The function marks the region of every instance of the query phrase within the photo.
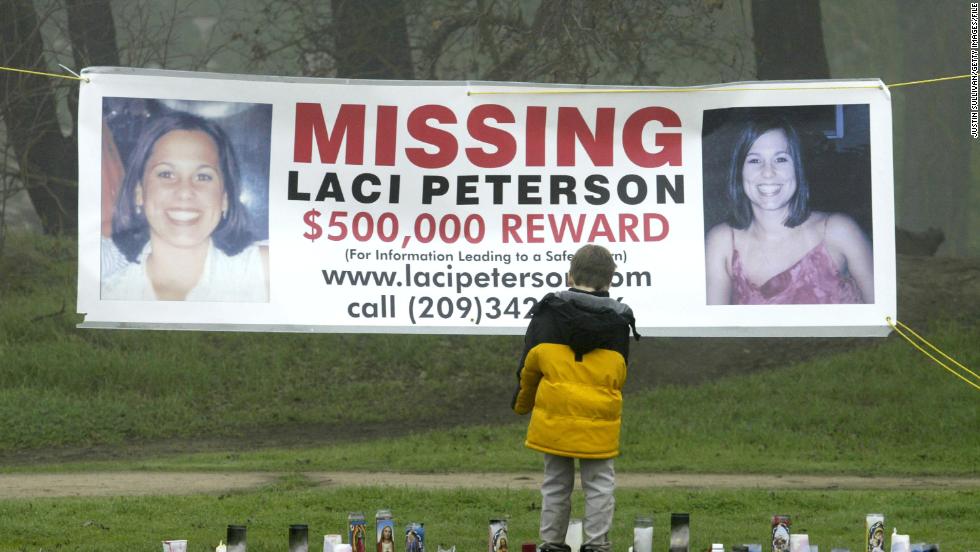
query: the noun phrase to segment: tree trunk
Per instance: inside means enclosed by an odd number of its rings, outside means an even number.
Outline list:
[[[7,128],[7,139],[12,143],[24,185],[46,233],[61,234],[74,234],[77,230],[77,150],[73,141],[62,136],[56,109],[56,100],[50,78],[2,71],[0,75],[0,113]],[[37,15],[32,0],[6,0],[4,12],[0,18],[0,60],[5,67],[45,69],[42,39]]]
[[[13,146],[24,185],[45,232],[52,234],[73,234],[77,232],[78,174],[77,146],[74,137],[62,135],[56,107],[57,100],[52,79],[40,76],[0,72],[0,112],[7,129],[7,138]],[[114,26],[109,0],[66,0],[69,31],[76,64],[79,69],[88,65],[120,65]],[[4,13],[0,17],[0,59],[5,67],[43,69],[47,67],[43,53],[43,42],[37,15],[32,0],[6,0]],[[77,122],[77,86],[73,86],[69,94],[68,102],[73,122]]]
[[[337,67],[337,76],[344,78],[390,79],[414,79],[414,73],[408,37],[404,0],[332,0],[332,5]]]
[[[965,80],[897,88],[892,94],[902,94],[904,101],[903,156],[894,161],[902,185],[895,201],[899,225],[914,231],[935,227],[941,229],[947,238],[941,252],[965,256],[970,253],[970,218],[977,217],[975,183],[971,181],[969,160],[974,142],[970,136],[968,108],[969,104],[969,87]],[[903,2],[899,17],[904,55],[904,80],[963,74],[969,66],[969,40],[968,3],[949,2],[935,3]]]
[[[492,67],[486,76],[484,80],[497,81],[503,81],[516,80],[521,81],[546,80],[551,76],[555,82],[561,82],[565,80],[557,75],[536,75],[529,71],[526,61],[536,50],[542,47],[544,35],[550,31],[554,32],[560,28],[560,20],[567,7],[558,0],[542,0],[537,9],[530,27],[521,41],[511,47],[510,51],[496,66]]]
[[[831,77],[824,43],[819,0],[752,0],[752,15],[757,73],[757,79],[762,80],[824,79]]]
[[[69,31],[75,62],[79,69],[88,66],[116,66],[120,64],[113,18],[109,0],[66,0]]]

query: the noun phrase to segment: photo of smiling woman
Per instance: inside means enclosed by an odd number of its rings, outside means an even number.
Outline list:
[[[852,216],[845,213],[813,209],[814,190],[803,144],[795,126],[779,112],[773,112],[737,124],[724,181],[725,221],[713,225],[706,235],[706,301],[710,305],[839,304],[874,303],[872,244],[865,232]],[[838,127],[834,124],[820,136],[820,151],[833,153],[835,148],[843,152],[838,157],[843,165],[856,155],[832,140],[839,140],[845,134],[843,124],[837,116]],[[841,194],[825,192],[828,187],[845,185],[828,174],[820,174],[817,180],[825,203],[833,203],[826,198]],[[840,170],[831,159],[822,165],[829,172]],[[870,206],[853,205],[849,207],[860,210],[866,208],[870,220]],[[870,185],[866,182],[846,184],[844,188]],[[860,167],[862,154],[858,152],[856,165]],[[861,196],[848,189],[844,195]]]
[[[259,243],[243,200],[242,178],[236,152],[224,129],[208,117],[163,107],[146,122],[128,126],[137,138],[129,149],[124,178],[119,185],[111,221],[111,243],[103,246],[103,250],[115,248],[124,259],[110,274],[104,267],[101,299],[127,300],[245,302],[267,302],[269,298],[269,273],[268,246]]]

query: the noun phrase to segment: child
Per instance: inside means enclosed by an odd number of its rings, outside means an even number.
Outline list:
[[[512,406],[517,414],[532,413],[524,446],[544,453],[545,474],[543,483],[540,534],[542,552],[571,552],[565,541],[571,508],[571,495],[574,485],[574,459],[579,458],[582,485],[586,496],[583,552],[610,552],[611,546],[608,536],[614,512],[614,475],[613,458],[618,455],[622,402],[621,390],[626,376],[630,329],[638,340],[633,314],[629,307],[609,297],[608,291],[616,265],[609,251],[598,245],[585,245],[572,257],[569,274],[570,290],[547,294],[532,310],[532,318],[525,337],[525,349],[518,375],[519,385]]]

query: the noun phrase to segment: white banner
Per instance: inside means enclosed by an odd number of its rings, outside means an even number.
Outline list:
[[[85,315],[84,327],[291,331],[520,334],[536,299],[565,287],[570,257],[585,242],[607,246],[618,264],[610,293],[633,307],[641,334],[687,336],[887,335],[886,316],[896,317],[896,300],[890,96],[878,80],[743,83],[680,89],[624,89],[466,82],[389,82],[243,76],[111,68],[86,69],[79,104],[80,193],[78,310]]]

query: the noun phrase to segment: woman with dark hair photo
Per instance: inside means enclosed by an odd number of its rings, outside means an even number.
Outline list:
[[[268,249],[256,244],[248,227],[247,213],[239,197],[241,191],[238,165],[234,151],[225,133],[218,125],[201,117],[181,112],[174,112],[158,117],[141,133],[132,151],[112,218],[112,241],[130,263],[103,281],[101,299],[120,300],[267,302],[269,295]]]
[[[707,304],[837,304],[874,302],[872,247],[869,240],[854,219],[840,213],[810,211],[810,188],[805,175],[800,139],[792,125],[780,118],[748,122],[736,141],[728,176],[727,193],[730,204],[729,222],[712,227],[706,237]]]

